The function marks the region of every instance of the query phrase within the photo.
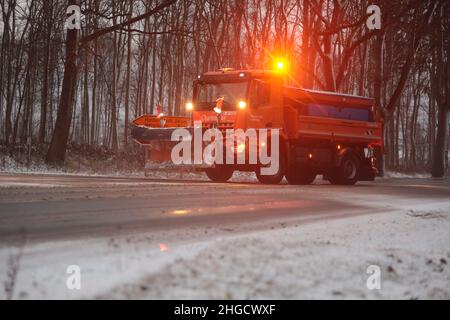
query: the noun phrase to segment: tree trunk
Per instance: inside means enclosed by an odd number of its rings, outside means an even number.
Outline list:
[[[128,143],[128,133],[129,111],[130,89],[131,62],[131,53],[132,55],[131,47],[131,43],[132,37],[131,28],[129,25],[128,29],[127,42],[127,68],[125,90],[126,90],[125,99],[125,108],[124,131],[124,146],[127,147]],[[129,2],[130,9],[129,15],[129,19],[131,19],[132,15],[133,1],[131,0]]]
[[[446,144],[446,140],[448,136],[448,118],[449,108],[446,106],[439,106],[438,115],[438,125],[437,129],[436,140],[434,148],[434,156],[432,168],[432,176],[437,178],[439,177],[443,177],[445,172],[445,164]]]
[[[39,143],[45,142],[46,134],[47,113],[47,109],[49,90],[48,91],[49,83],[49,69],[50,49],[51,43],[52,21],[52,9],[51,5],[49,1],[44,1],[43,6],[43,10],[45,15],[46,33],[46,38],[44,58],[43,73],[43,84],[41,98],[40,122],[39,131]]]
[[[445,165],[447,153],[448,125],[448,115],[450,108],[450,46],[449,41],[445,41],[443,26],[448,25],[448,21],[450,20],[448,8],[446,7],[441,8],[440,16],[438,18],[440,23],[439,24],[436,51],[436,75],[433,79],[436,83],[435,89],[437,106],[438,108],[438,123],[434,148],[434,158],[431,173],[433,177],[443,177],[445,173]]]
[[[72,117],[75,89],[77,74],[77,39],[78,31],[75,29],[68,29],[65,43],[66,47],[63,82],[55,126],[50,146],[46,158],[47,163],[51,164],[60,165],[64,164]],[[77,1],[73,0],[69,0],[69,5],[76,5]]]

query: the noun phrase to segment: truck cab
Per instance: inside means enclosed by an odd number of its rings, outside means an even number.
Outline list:
[[[194,122],[201,121],[206,127],[215,126],[222,129],[231,128],[239,128],[243,129],[250,128],[276,127],[283,128],[282,97],[283,79],[282,75],[273,71],[263,70],[238,70],[222,69],[221,71],[213,72],[208,72],[198,77],[194,84],[194,88],[193,101],[191,105],[192,119]],[[223,96],[223,103],[220,118],[214,110],[216,99]]]

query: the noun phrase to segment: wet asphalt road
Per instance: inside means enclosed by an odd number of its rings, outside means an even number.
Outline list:
[[[429,206],[450,201],[450,180],[416,179],[380,179],[375,182],[362,182],[354,186],[332,186],[318,178],[312,186],[291,186],[286,184],[271,186],[254,183],[232,183],[219,184],[198,180],[172,180],[141,178],[97,177],[62,175],[0,174],[0,245],[26,237],[28,241],[45,241],[79,239],[87,237],[107,237],[118,229],[123,232],[182,231],[187,228],[206,228],[219,226],[225,230],[239,226],[240,233],[282,225],[300,224],[315,221],[398,210],[398,208],[411,209],[421,205]]]

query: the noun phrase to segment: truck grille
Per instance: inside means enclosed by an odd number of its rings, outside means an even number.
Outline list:
[[[227,129],[233,129],[234,127],[234,123],[230,122],[226,123],[221,123],[223,122],[217,124],[210,123],[206,124],[206,128],[208,128],[209,129],[214,127],[214,126],[222,132],[222,134],[225,134]]]

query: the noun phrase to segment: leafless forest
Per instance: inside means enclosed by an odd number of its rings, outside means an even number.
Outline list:
[[[0,26],[0,141],[6,153],[18,146],[21,151],[30,154],[33,148],[41,148],[48,163],[63,164],[68,145],[108,149],[115,153],[125,153],[140,148],[130,140],[130,120],[144,113],[153,113],[159,101],[165,113],[175,115],[184,114],[183,105],[192,94],[192,81],[199,73],[224,67],[243,68],[267,68],[271,66],[271,55],[284,56],[289,62],[290,84],[305,87],[374,97],[385,124],[386,168],[390,170],[431,172],[436,177],[448,174],[449,158],[450,60],[450,2],[446,0],[350,0],[346,1],[330,0],[113,0],[0,0],[1,9]],[[81,9],[81,29],[66,29],[67,8],[71,5],[79,5]],[[367,28],[367,7],[373,3],[381,8],[381,29]]]

